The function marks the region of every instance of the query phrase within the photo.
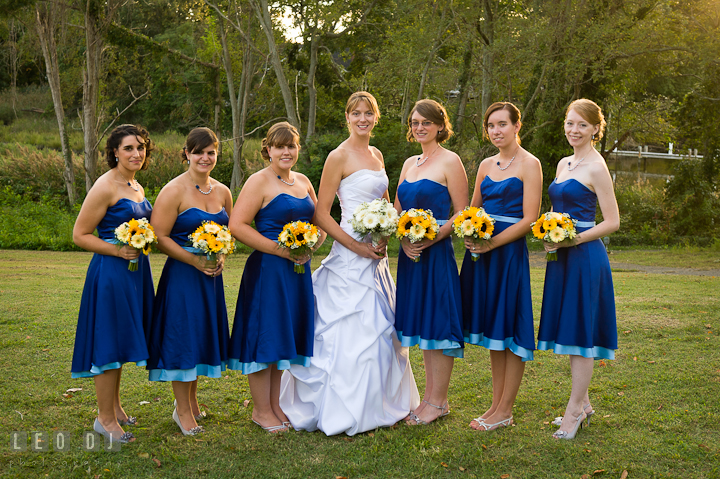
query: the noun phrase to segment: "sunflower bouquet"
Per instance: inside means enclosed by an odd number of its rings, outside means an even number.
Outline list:
[[[554,243],[559,243],[566,239],[573,239],[576,235],[576,226],[577,220],[573,219],[568,213],[547,212],[531,225],[533,234],[537,238],[543,241]],[[557,250],[546,253],[546,257],[547,261],[557,261]]]
[[[354,231],[363,236],[370,234],[373,246],[377,246],[383,237],[389,237],[397,231],[399,216],[393,205],[391,205],[384,197],[367,202],[363,202],[359,205],[355,209],[350,223]]]
[[[217,223],[213,221],[204,221],[193,233],[191,233],[188,237],[192,246],[206,256],[206,260],[210,262],[216,262],[218,253],[226,255],[233,253],[235,248],[235,242],[228,227]]]
[[[317,244],[319,237],[318,230],[316,226],[310,223],[301,221],[296,221],[286,224],[283,228],[278,237],[278,242],[280,247],[290,249],[291,257],[295,256],[299,257],[313,252],[313,247]],[[301,274],[305,273],[305,268],[304,264],[294,263],[294,272]]]
[[[413,244],[426,238],[431,240],[435,238],[439,230],[437,222],[433,216],[432,211],[420,209],[410,209],[401,213],[397,229],[396,235],[399,239],[408,238]],[[414,262],[421,261],[419,256],[413,259]]]
[[[136,249],[142,250],[145,255],[148,255],[150,251],[150,245],[157,240],[154,230],[146,218],[142,218],[138,220],[134,219],[123,223],[116,228],[114,232],[117,245],[128,245]],[[138,259],[130,260],[128,267],[129,271],[138,271]]]
[[[458,237],[463,239],[468,238],[472,238],[475,240],[490,241],[493,232],[495,220],[487,214],[483,208],[474,207],[468,206],[456,217],[453,223],[453,228],[455,233]],[[472,257],[472,261],[477,261],[480,255],[477,253],[471,253]]]

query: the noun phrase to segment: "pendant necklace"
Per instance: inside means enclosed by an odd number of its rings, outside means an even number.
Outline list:
[[[568,161],[568,169],[569,171],[573,171],[575,169],[579,166],[579,164],[583,162],[587,155],[587,154],[581,158],[575,165],[576,166],[571,167],[571,164],[572,160]],[[589,152],[588,153],[589,155]]]
[[[280,181],[289,186],[293,186],[295,184],[296,178],[292,180],[292,182],[285,181],[280,175],[275,172],[274,168],[270,165],[270,167],[273,172],[277,177]]]
[[[440,144],[438,144],[434,151],[429,155],[423,158],[420,155],[416,160],[416,166],[419,167],[423,165],[431,156],[433,156],[440,146]]]
[[[129,180],[128,182],[120,172],[116,170],[118,174],[122,177],[123,181],[125,181],[127,185],[127,186],[131,187],[134,191],[138,192],[139,190],[139,185],[134,177],[132,179],[133,183],[138,186],[133,186]]]
[[[213,188],[213,184],[209,184],[209,188],[207,191],[203,191],[200,187],[192,178],[188,172],[188,176],[191,180],[191,182],[195,183],[195,187],[197,191],[204,195],[208,195],[212,192]]]
[[[510,166],[516,157],[520,147],[518,145],[518,147],[515,153],[508,164],[504,167],[501,167],[500,165],[500,161],[497,161],[497,165],[500,170],[503,171],[510,167]]]

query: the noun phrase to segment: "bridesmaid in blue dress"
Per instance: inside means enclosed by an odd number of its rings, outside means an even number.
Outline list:
[[[415,208],[431,210],[441,229],[433,240],[425,239],[415,244],[404,238],[398,261],[397,277],[396,330],[403,347],[418,345],[423,350],[426,378],[425,391],[421,405],[407,417],[409,425],[426,425],[450,412],[447,395],[455,357],[463,357],[464,346],[459,276],[451,239],[452,222],[449,216],[464,209],[468,203],[468,185],[464,167],[458,155],[440,146],[453,133],[445,108],[434,100],[419,100],[408,117],[408,140],[418,142],[422,148],[422,155],[411,157],[405,161],[399,180],[394,207],[399,211]]]
[[[612,181],[604,159],[594,147],[604,133],[605,121],[599,106],[590,100],[580,99],[571,103],[566,112],[564,127],[566,138],[574,150],[574,154],[561,160],[557,166],[556,177],[548,191],[554,211],[568,214],[578,221],[576,238],[556,244],[545,243],[546,251],[557,250],[557,261],[547,263],[542,309],[538,338],[538,349],[569,355],[572,375],[572,391],[558,430],[552,436],[559,439],[573,439],[584,420],[594,413],[590,403],[588,392],[595,359],[614,359],[614,351],[617,347],[616,315],[611,271],[607,254],[600,238],[619,229],[619,214]],[[603,221],[595,225],[596,204],[600,205]]]
[[[492,241],[473,242],[472,238],[466,240],[466,251],[460,276],[463,305],[465,342],[482,346],[490,350],[493,391],[492,404],[488,410],[469,424],[473,429],[486,431],[511,425],[513,421],[512,409],[522,380],[526,361],[532,360],[535,347],[530,280],[529,257],[525,237],[531,230],[531,223],[537,219],[541,202],[542,186],[542,170],[539,160],[520,146],[519,131],[521,127],[520,111],[510,102],[496,102],[489,107],[484,116],[484,133],[499,150],[498,154],[484,160],[479,166],[471,206],[481,207],[496,220]],[[472,262],[472,253],[480,256]]]
[[[184,435],[194,435],[205,431],[196,421],[206,415],[199,410],[197,395],[197,379],[199,375],[218,379],[226,365],[229,330],[222,275],[225,259],[223,255],[218,255],[217,261],[209,261],[204,254],[190,245],[188,236],[207,220],[227,226],[233,203],[229,188],[209,176],[217,161],[218,138],[209,128],[195,128],[188,135],[181,156],[188,165],[188,170],[166,184],[158,195],[151,220],[158,238],[158,248],[168,255],[158,287],[152,322],[148,332],[148,345],[150,356],[147,367],[150,381],[171,381],[176,402],[172,417]]]
[[[307,366],[313,353],[313,339],[314,303],[309,255],[301,256],[291,255],[289,249],[279,247],[277,239],[285,224],[294,221],[312,222],[317,198],[312,185],[306,176],[291,170],[298,160],[299,148],[299,135],[295,127],[285,121],[272,126],[262,144],[262,156],[269,161],[268,167],[252,175],[245,184],[237,199],[237,207],[230,219],[230,230],[238,240],[256,250],[250,255],[245,266],[239,292],[231,340],[228,367],[247,375],[253,401],[252,421],[270,433],[287,431],[290,422],[279,406],[280,385],[282,372],[293,364]],[[305,272],[301,274],[294,272],[294,263],[305,264]],[[316,249],[322,244],[325,235],[321,230]],[[257,231],[251,226],[254,220]]]
[[[116,245],[114,231],[119,225],[132,219],[150,218],[152,207],[145,197],[143,188],[135,179],[136,172],[147,168],[153,145],[145,129],[134,125],[120,125],[109,134],[106,146],[106,160],[110,169],[97,180],[86,196],[73,229],[73,240],[79,247],[94,253],[88,269],[80,307],[71,371],[73,378],[94,377],[98,404],[98,415],[94,423],[94,430],[111,440],[125,443],[135,441],[134,434],[123,431],[121,425],[136,425],[137,419],[127,415],[122,407],[119,394],[123,363],[132,361],[139,365],[145,365],[148,355],[144,331],[152,312],[154,294],[152,277],[148,258],[135,248]],[[129,261],[138,261],[137,271],[128,271]],[[96,228],[99,236],[92,234]]]

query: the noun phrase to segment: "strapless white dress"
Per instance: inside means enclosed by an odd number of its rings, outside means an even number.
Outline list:
[[[376,260],[360,257],[335,241],[330,253],[313,275],[313,287],[315,299],[315,332],[313,356],[309,367],[295,366],[283,372],[279,404],[296,430],[320,430],[327,435],[343,433],[350,435],[395,424],[419,405],[420,399],[410,365],[408,348],[401,347],[394,328],[395,288],[387,258]],[[361,203],[381,197],[388,188],[388,180],[385,171],[360,170],[341,180],[337,193],[342,210],[341,228],[358,241],[370,241],[354,232],[349,222],[355,208]]]

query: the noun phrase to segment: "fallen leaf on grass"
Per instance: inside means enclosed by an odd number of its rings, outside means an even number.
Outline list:
[[[355,440],[353,439],[348,437],[344,437],[343,440],[347,442],[352,442]]]
[[[336,476],[335,479],[349,479],[345,476]]]
[[[48,352],[51,350],[47,348],[40,350],[43,352]]]
[[[368,432],[368,437],[374,437],[374,433],[370,432],[369,434]]]
[[[82,388],[70,388],[66,390],[67,393],[71,393],[75,392],[82,391]]]
[[[601,367],[605,367],[606,365],[605,361],[604,360],[600,360],[598,364]]]
[[[583,449],[584,452],[590,453],[593,452],[589,449]]]
[[[459,465],[459,469],[462,473],[463,472],[466,470],[464,467],[460,466]]]
[[[624,334],[628,334],[632,332],[632,330],[626,330],[625,329]]]
[[[504,474],[499,477],[502,479],[506,479],[510,477],[510,474]]]
[[[590,476],[586,474],[583,474],[581,477],[581,479],[590,479]]]
[[[544,421],[543,424],[545,425],[549,425],[549,421]]]
[[[486,450],[488,449],[486,445],[484,444],[481,445],[482,449]]]
[[[243,405],[246,409],[247,408],[251,401],[250,399],[247,399],[243,401]]]
[[[620,391],[622,392],[618,392],[618,396],[624,396],[624,392]]]
[[[626,479],[628,476],[628,472],[627,470],[623,470],[622,475],[621,473],[620,479]]]
[[[633,359],[633,361],[637,361],[637,356],[634,356]]]
[[[148,401],[140,401],[139,404],[139,405],[143,406],[141,405],[146,405],[151,403]]]
[[[606,414],[608,415],[604,415],[603,418],[607,418],[610,417],[610,414]]]
[[[655,361],[650,360],[652,361],[647,361],[649,365],[650,364],[655,364]]]
[[[593,475],[601,474],[602,473],[607,472],[603,469],[599,469],[594,471],[593,470]]]
[[[657,409],[658,411],[662,409],[663,406],[661,405],[660,406],[659,405]]]
[[[72,398],[73,396],[74,395],[70,394],[63,393],[63,395],[62,393],[63,397],[68,398]]]
[[[703,444],[699,444],[699,447],[705,449],[705,450],[710,451],[710,449],[707,445]]]
[[[161,467],[161,461],[160,461],[156,458],[152,458],[152,460],[156,463],[157,467]]]
[[[31,336],[27,335],[29,336],[26,336],[26,339],[31,339]]]
[[[152,399],[156,402],[158,402],[162,399],[160,397],[156,397]]]
[[[447,463],[443,462],[441,462],[441,466],[446,467],[444,468],[448,468],[449,467]]]
[[[149,453],[140,453],[139,452],[138,457],[145,459],[149,458]]]

